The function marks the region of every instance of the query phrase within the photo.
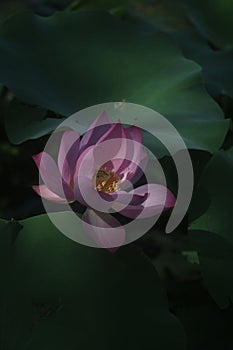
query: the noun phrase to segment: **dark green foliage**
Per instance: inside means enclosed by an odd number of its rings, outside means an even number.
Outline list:
[[[218,349],[233,350],[232,328],[233,276],[233,146],[232,123],[233,101],[233,2],[229,0],[129,0],[125,1],[87,0],[68,1],[50,0],[29,0],[24,2],[16,1],[2,2],[0,6],[0,113],[1,133],[0,150],[1,160],[0,175],[2,186],[0,202],[1,217],[20,219],[7,221],[0,220],[0,268],[2,281],[0,291],[0,350],[75,350],[79,349],[128,350],[198,350]],[[41,201],[30,188],[38,182],[38,175],[30,157],[42,150],[50,133],[70,114],[94,104],[115,101],[133,102],[149,107],[163,114],[178,130],[190,151],[194,169],[194,189],[192,201],[186,216],[175,232],[165,236],[164,231],[170,212],[164,213],[155,227],[135,243],[121,248],[114,254],[106,250],[82,246],[62,235],[53,225],[44,211]],[[176,194],[179,183],[173,160],[150,133],[144,131],[144,143],[159,159],[166,176],[168,187]]]

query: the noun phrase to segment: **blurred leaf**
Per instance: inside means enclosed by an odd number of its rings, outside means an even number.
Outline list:
[[[71,4],[72,0],[28,0],[27,3],[28,7],[30,8],[36,13],[42,16],[48,16],[52,15],[55,11],[59,10],[63,10]]]
[[[71,0],[24,0],[26,1],[18,0],[2,0],[0,4],[0,21],[3,20],[12,15],[16,12],[29,9],[38,14],[42,16],[47,16],[52,15],[55,11],[59,10],[63,10],[73,1]]]
[[[233,246],[225,239],[221,237],[215,233],[202,230],[190,230],[187,237],[185,239],[185,248],[189,250],[193,250],[197,251],[199,255],[205,258],[212,259],[225,259],[230,260],[233,256],[233,249],[232,251]]]
[[[29,139],[33,139],[38,138],[50,132],[56,128],[63,120],[55,118],[50,118],[46,116],[47,112],[45,109],[38,107],[31,106],[23,104],[16,100],[12,101],[4,115],[5,121],[5,127],[7,135],[10,141],[14,144],[18,144],[23,142]]]
[[[201,280],[197,280],[184,283],[179,281],[174,283],[170,278],[168,285],[168,294],[170,306],[176,316],[177,316],[184,326],[187,337],[187,350],[199,350],[210,349],[217,350],[222,348],[225,350],[231,350],[233,346],[232,326],[233,320],[233,308],[231,304],[229,308],[222,310],[217,306],[206,290]]]
[[[227,1],[233,12],[233,5],[229,3],[232,0],[225,0],[225,4],[217,0],[213,2],[208,0],[206,2],[197,0],[189,1],[178,0],[174,2],[173,0],[145,1],[137,1],[135,8],[135,15],[150,23],[156,27],[172,36],[187,58],[189,58],[200,64],[203,69],[203,74],[208,91],[216,98],[222,95],[233,97],[233,85],[232,81],[233,75],[233,51],[230,47],[219,51],[212,41],[213,36],[206,34],[204,28],[208,27],[210,20],[214,26],[214,30],[224,30],[226,16],[218,10],[218,6],[224,8]],[[224,22],[223,26],[216,27],[216,24],[222,21]],[[228,18],[231,25],[231,15],[227,14]],[[221,40],[221,45],[225,39],[225,35],[223,40]],[[233,40],[233,29],[231,32]],[[217,7],[214,9],[215,2]],[[200,29],[200,20],[202,24]]]
[[[233,84],[232,80],[233,76],[233,50],[216,51],[210,50],[208,52],[202,53],[198,53],[190,55],[190,58],[194,60],[198,63],[203,67],[203,73],[206,84],[208,90],[213,96],[222,95],[233,97]]]
[[[217,233],[228,240],[233,243],[232,221],[233,213],[233,208],[232,204],[233,198],[233,189],[232,185],[233,171],[233,148],[226,151],[220,151],[215,154],[207,165],[199,184],[208,192],[211,197],[211,201],[209,206],[205,213],[190,224],[190,229],[198,229]],[[196,204],[201,203],[202,199],[201,193],[196,199]]]
[[[196,251],[184,251],[183,250],[182,255],[186,257],[187,261],[191,263],[192,264],[199,264],[199,260],[198,255]]]
[[[120,12],[126,10],[128,6],[129,7],[133,0],[84,0],[75,0],[70,4],[69,9],[72,10],[105,10],[110,12],[111,13],[115,13]]]
[[[221,145],[228,128],[228,121],[223,121],[223,115],[220,109],[206,93],[201,80],[200,67],[183,57],[166,35],[160,34],[142,35],[137,26],[100,12],[62,12],[48,18],[42,18],[25,13],[15,16],[2,25],[0,40],[0,80],[10,88],[18,98],[25,102],[43,107],[67,116],[85,107],[107,101],[120,101],[125,100],[150,107],[165,115],[176,127],[190,148],[202,149],[212,152],[218,149]]]
[[[21,1],[17,0],[2,0],[0,3],[0,22],[3,22],[8,19],[13,15],[18,12],[19,12],[26,9],[25,5],[27,5]]]
[[[203,276],[207,285],[209,291],[213,298],[220,308],[225,308],[232,304],[233,300],[233,277],[232,273],[233,265],[233,253],[230,260],[225,259],[223,260],[200,257],[200,263],[202,270]]]
[[[223,308],[227,307],[233,299],[233,279],[232,275],[233,261],[233,243],[232,220],[233,211],[232,210],[232,198],[233,193],[232,188],[233,164],[233,148],[229,149],[231,150],[218,152],[211,160],[207,166],[200,182],[203,190],[197,193],[194,200],[194,205],[190,207],[191,215],[188,217],[195,220],[189,225],[192,229],[204,231],[193,231],[189,235],[189,239],[192,243],[190,248],[197,250],[204,278],[210,293],[218,305]],[[206,211],[198,217],[196,209],[205,201],[208,194],[211,199]],[[209,233],[205,231],[214,232]]]
[[[228,49],[217,51],[211,47],[207,41],[203,38],[194,30],[188,30],[184,31],[171,33],[175,39],[177,43],[181,48],[183,52],[186,57],[191,59],[200,64],[203,69],[203,74],[208,91],[215,97],[222,95],[233,97],[233,85],[232,81],[233,73],[233,49]]]
[[[181,4],[179,0],[174,1],[172,0],[158,0],[160,1],[152,0],[134,0],[134,7],[132,15],[139,17],[150,22],[154,26],[162,31],[168,32],[169,33],[174,31],[178,31],[188,29],[192,27],[192,23],[188,19],[186,11]]]
[[[194,189],[191,201],[188,212],[188,219],[189,223],[194,221],[200,217],[205,214],[209,207],[211,202],[211,196],[209,192],[203,186],[199,185]]]
[[[42,215],[22,221],[23,228],[20,232],[13,245],[9,242],[2,246],[2,241],[5,236],[1,234],[1,246],[9,254],[9,265],[5,264],[6,276],[3,280],[4,292],[1,288],[1,297],[4,302],[1,306],[9,313],[1,312],[4,325],[4,338],[1,342],[1,348],[13,349],[42,350],[64,350],[68,344],[68,349],[92,349],[97,348],[108,349],[151,349],[152,343],[158,349],[175,349],[179,350],[185,348],[183,330],[176,318],[169,311],[165,295],[155,271],[150,262],[135,248],[129,246],[120,248],[117,253],[113,254],[103,249],[95,249],[80,245],[68,239],[55,228],[46,215]],[[7,299],[2,298],[8,291],[12,291]],[[5,224],[0,221],[0,227]],[[25,313],[22,311],[25,305]],[[10,318],[14,323],[9,322]]]
[[[182,0],[182,2],[188,10],[189,17],[192,22],[194,22],[200,32],[207,38],[214,43],[217,47],[226,48],[233,47],[233,29],[232,25],[233,11],[233,2],[230,0],[204,0],[206,1],[198,0]]]
[[[228,243],[226,239],[214,233],[202,230],[191,230],[185,240],[185,249],[191,250],[195,250],[198,254],[200,265],[204,280],[210,294],[221,309],[228,307],[233,300],[233,278],[232,274],[233,262],[233,245]]]
[[[32,311],[30,303],[30,299],[25,298],[20,291],[16,292],[20,283],[20,279],[14,273],[14,249],[13,244],[22,227],[20,224],[14,221],[8,222],[0,220],[0,238],[1,244],[0,261],[1,281],[0,304],[0,349],[22,349],[19,344],[26,341],[29,337],[31,332],[31,323]]]
[[[187,336],[187,350],[207,349],[218,350],[222,348],[225,350],[231,350],[233,346],[232,328],[233,316],[233,308],[231,307],[225,310],[220,310],[211,300],[208,296],[202,295],[200,297],[200,286],[195,289],[192,286],[191,290],[184,289],[184,295],[182,295],[182,304],[174,307],[175,313],[182,323],[185,329]]]

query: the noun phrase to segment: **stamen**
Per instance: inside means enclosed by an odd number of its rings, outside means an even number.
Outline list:
[[[110,193],[115,192],[119,190],[118,183],[118,182],[120,179],[118,175],[106,168],[100,168],[97,172],[94,178],[95,180],[95,188],[97,191],[101,191],[106,193]]]
[[[72,177],[70,181],[70,186],[73,191],[74,189],[74,178]]]

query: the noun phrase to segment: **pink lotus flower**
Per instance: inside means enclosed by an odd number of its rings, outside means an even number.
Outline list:
[[[114,123],[106,113],[102,113],[93,123],[82,138],[73,130],[65,131],[62,136],[58,154],[57,163],[47,152],[41,152],[33,157],[44,184],[37,186],[33,186],[34,191],[45,199],[59,203],[64,203],[78,201],[87,207],[82,219],[85,232],[101,247],[110,248],[118,247],[125,243],[125,229],[111,213],[117,212],[131,219],[147,218],[156,215],[165,209],[173,207],[175,203],[175,197],[166,187],[159,184],[148,184],[135,188],[131,188],[142,176],[147,164],[148,156],[142,144],[142,130],[134,125],[124,129],[120,122]]]

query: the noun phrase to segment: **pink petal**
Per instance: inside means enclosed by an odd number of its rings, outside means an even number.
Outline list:
[[[109,155],[104,158],[102,156],[102,165],[103,169],[105,167],[111,170],[113,164],[111,160],[113,159],[118,162],[118,169],[124,161],[126,156],[126,152],[130,150],[127,149],[127,141],[125,133],[125,130],[120,122],[112,124],[112,127],[108,131],[108,132],[103,135],[98,142],[98,146],[95,151],[95,157],[100,158],[101,154]],[[116,169],[112,169],[116,172]]]
[[[74,189],[75,197],[78,201],[84,205],[100,211],[108,211],[111,207],[111,202],[105,198],[101,198],[100,193],[95,188],[95,176],[96,172],[99,167],[99,165],[96,161],[94,154],[95,146],[91,146],[83,152],[77,162],[74,177]]]
[[[109,124],[108,125],[112,123],[113,122],[110,116],[104,111],[94,120],[94,121],[89,128],[89,130],[92,129],[97,128],[95,127],[101,126],[105,124]]]
[[[115,201],[117,197],[117,192],[107,193],[100,191],[98,193],[102,199],[103,198],[106,201],[111,202]]]
[[[74,176],[74,192],[76,200],[77,200],[82,203],[82,204],[87,205],[87,204],[84,198],[85,194],[87,194],[91,191],[94,193],[93,191],[97,192],[94,188],[93,178],[97,168],[97,164],[95,164],[93,156],[93,152],[94,146],[90,146],[89,148],[84,151],[83,152],[78,159],[75,167]]]
[[[70,131],[65,131],[62,136],[58,155],[58,167],[63,179],[68,183],[66,184],[70,184],[73,174],[78,157],[79,153],[79,148],[80,138],[79,134],[72,130],[68,130]]]
[[[125,153],[124,157],[126,158],[122,161],[118,159],[112,159],[111,164],[111,170],[115,171],[119,175],[123,178],[126,173],[126,179],[133,184],[137,182],[143,174],[146,168],[148,161],[148,155],[146,151],[141,144],[133,140],[129,140],[125,139]]]
[[[139,195],[143,195],[145,192],[149,194],[148,198],[145,204],[150,205],[148,206],[155,205],[164,205],[165,208],[170,208],[174,206],[176,201],[176,199],[171,191],[166,187],[162,185],[158,184],[146,184],[135,189],[134,192]]]
[[[122,138],[131,140],[131,142],[127,142],[127,140],[125,140],[124,145],[125,150],[123,159],[116,159],[117,157],[116,156],[110,163],[105,165],[119,174],[124,171],[124,169],[129,167],[129,164],[133,161],[139,162],[147,156],[147,153],[146,153],[141,145],[142,143],[142,133],[141,129],[135,126],[132,126],[128,128],[124,129],[120,124],[121,127],[120,132],[117,136],[118,137],[122,137]],[[137,168],[137,164],[135,164],[133,168]],[[123,154],[120,155],[123,156]]]
[[[147,184],[149,185],[144,185],[134,190],[135,194],[142,195],[148,192],[148,197],[141,205],[137,206],[129,205],[124,209],[120,211],[121,214],[130,218],[147,218],[155,215],[159,215],[163,210],[173,207],[175,204],[176,200],[174,196],[171,191],[164,186],[157,184]],[[118,210],[117,207],[114,203],[114,209]]]
[[[114,171],[119,175],[121,174],[122,176],[127,173],[127,180],[131,181],[132,184],[136,183],[140,178],[143,174],[146,168],[148,161],[148,155],[145,149],[142,144],[142,130],[135,126],[131,126],[131,127],[124,129],[123,141],[124,153],[122,151],[117,154],[112,160],[105,164],[105,166]],[[120,135],[117,137],[121,137]],[[108,138],[108,136],[105,137]]]
[[[83,151],[78,160],[76,164],[76,167],[74,175],[74,181],[76,182],[79,176],[88,177],[94,187],[94,179],[95,175],[99,169],[103,167],[108,161],[116,156],[122,159],[124,158],[125,151],[123,141],[124,143],[124,138],[116,138],[118,139],[107,140],[96,145],[92,146]]]
[[[127,137],[125,135],[124,129],[121,123],[119,122],[115,123],[113,123],[110,128],[98,141],[98,143],[104,142],[105,140],[109,140],[119,138],[123,138]]]
[[[115,201],[124,205],[128,205],[137,206],[141,205],[148,197],[148,193],[140,194],[135,193],[135,190],[133,190],[129,192],[124,191],[120,191],[113,194],[117,196],[114,199]]]
[[[108,116],[106,112],[102,112],[98,117],[91,125],[85,134],[84,134],[80,143],[80,152],[82,152],[87,148],[97,143],[102,136],[110,129],[112,125],[112,121],[110,117]]]
[[[135,126],[131,126],[125,130],[127,138],[133,141],[136,141],[132,144],[134,145],[133,150],[133,154],[130,165],[125,163],[125,165],[129,170],[129,174],[127,178],[127,180],[131,181],[132,184],[136,183],[141,177],[143,174],[146,168],[148,161],[148,154],[143,145],[142,144],[142,130],[139,128]]]
[[[32,186],[33,190],[40,196],[46,199],[47,200],[52,201],[54,202],[63,204],[68,202],[64,199],[60,197],[51,191],[45,186],[47,185],[41,185],[39,186]]]
[[[144,157],[145,158],[140,159],[139,163],[138,165],[132,161],[127,167],[127,168],[129,171],[129,175],[127,176],[127,180],[128,180],[133,184],[135,184],[143,175],[147,165],[148,161],[148,156],[145,152]]]
[[[45,152],[42,152],[32,157],[35,162],[39,170],[40,175],[44,183],[48,189],[58,195],[59,197],[64,198],[66,197],[68,201],[72,201],[74,196],[73,197],[73,192],[69,186],[63,181],[62,180],[60,173],[57,166],[55,162],[51,156]]]
[[[97,245],[99,247],[110,249],[114,248],[119,247],[125,243],[125,231],[123,227],[114,217],[108,214],[101,213],[94,211],[90,209],[87,209],[82,217],[83,226],[85,231],[93,240]]]
[[[126,150],[124,142],[124,139],[120,138],[119,138],[111,140],[107,140],[106,142],[100,143],[95,147],[93,151],[93,155],[95,162],[98,166],[102,168],[106,167],[109,169],[108,163],[111,162],[111,159],[117,159],[120,163],[120,164],[124,161],[125,157]],[[116,169],[112,169],[116,172],[117,172]]]
[[[135,126],[131,126],[125,129],[126,137],[130,139],[135,140],[137,142],[142,144],[142,131],[139,127]]]

